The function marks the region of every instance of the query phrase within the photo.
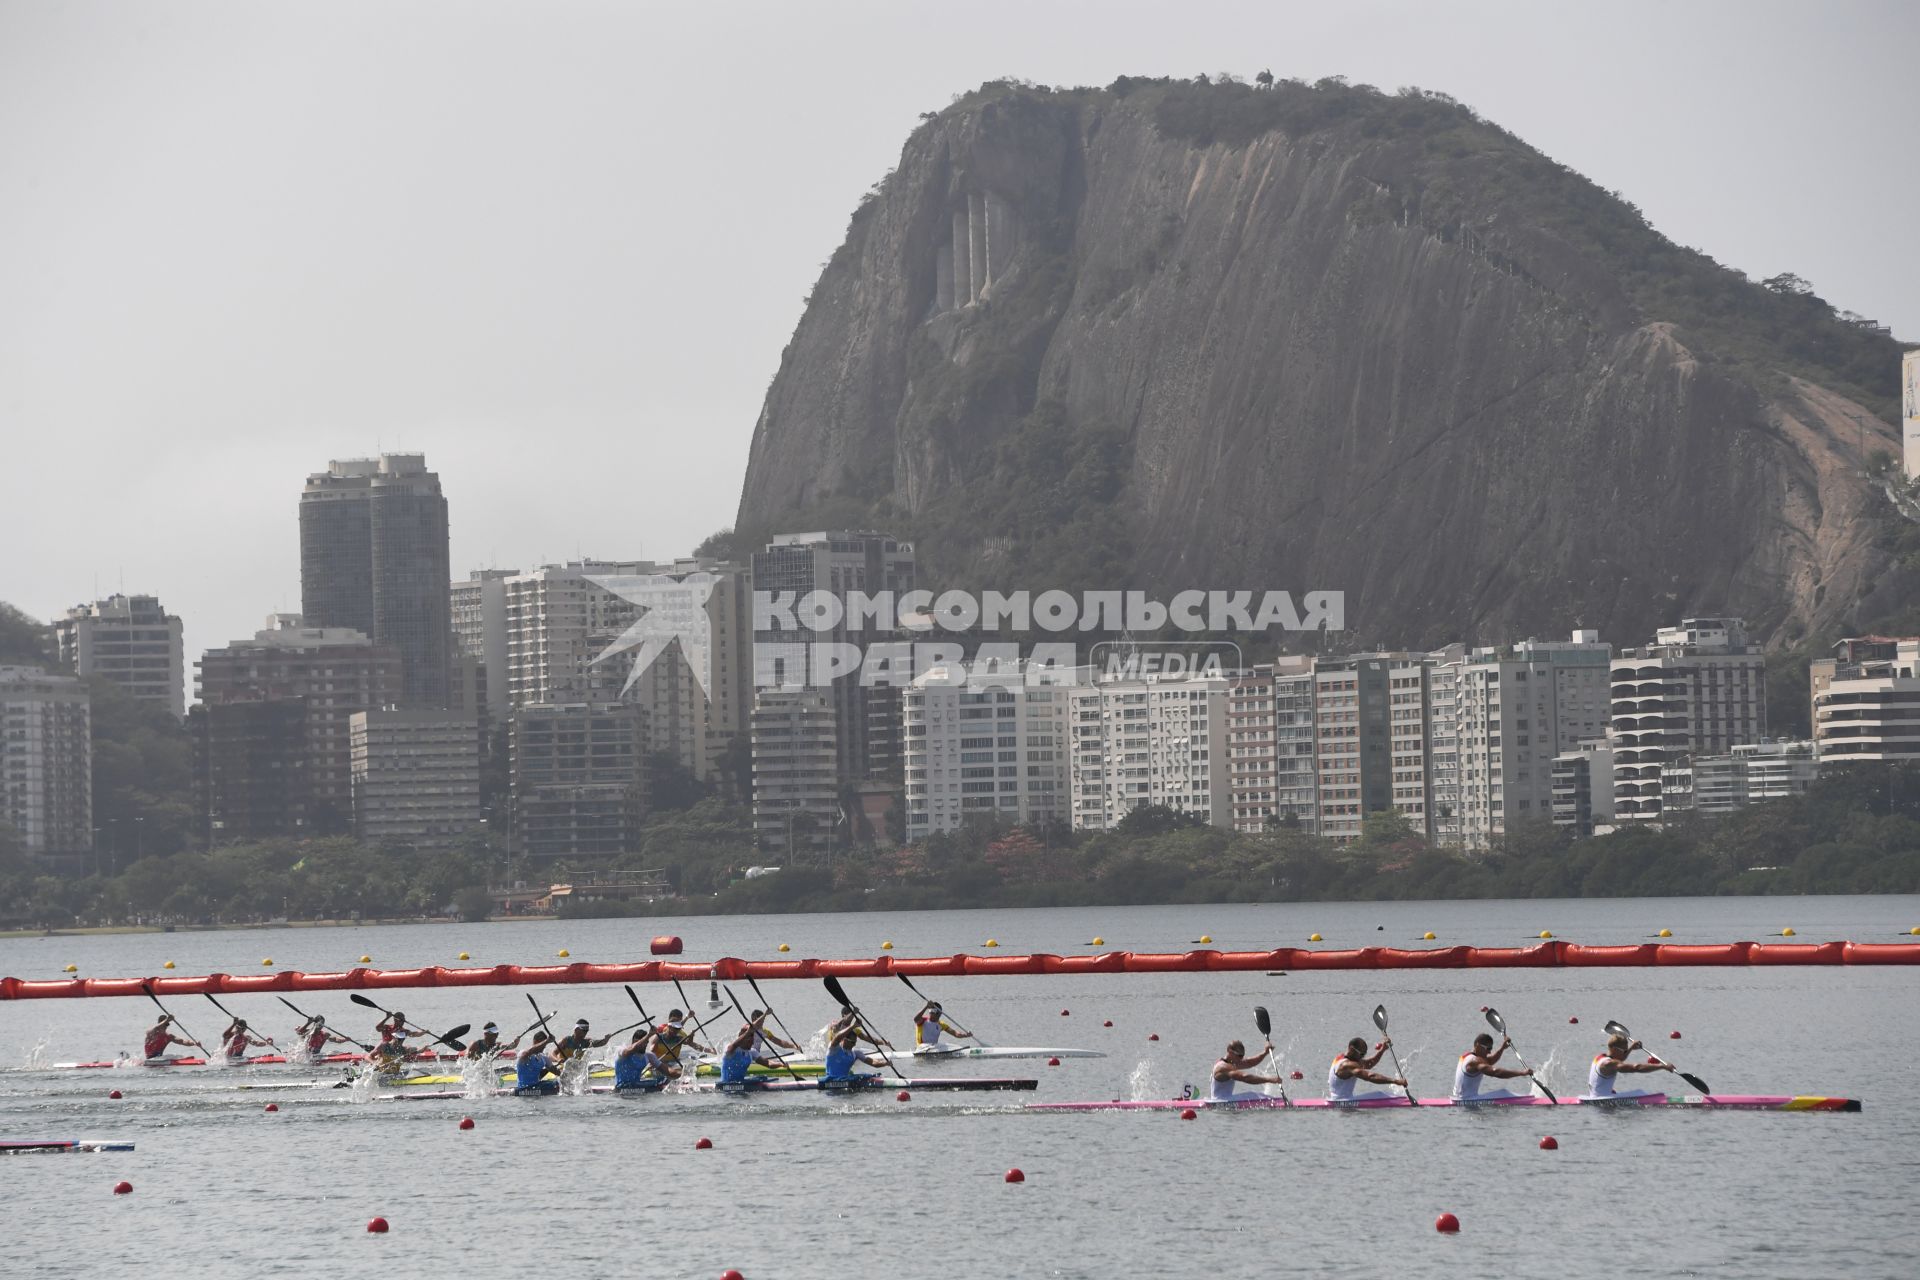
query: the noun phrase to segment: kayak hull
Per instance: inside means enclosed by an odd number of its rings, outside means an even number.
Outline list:
[[[96,1140],[10,1140],[0,1141],[0,1154],[33,1154],[75,1152],[130,1152],[135,1150],[135,1144],[131,1142]]]
[[[1817,1111],[1861,1111],[1862,1105],[1858,1099],[1821,1096],[1773,1095],[1679,1095],[1651,1094],[1608,1098],[1567,1097],[1555,1102],[1540,1096],[1487,1098],[1472,1100],[1427,1097],[1418,1101],[1417,1108],[1478,1110],[1520,1107],[1573,1107],[1622,1108],[1667,1107],[1710,1110]],[[1027,1103],[1028,1110],[1066,1112],[1097,1111],[1234,1110],[1359,1111],[1415,1109],[1416,1105],[1403,1096],[1335,1102],[1322,1098],[1295,1099],[1288,1102],[1274,1096],[1220,1100],[1205,1098],[1132,1101]]]

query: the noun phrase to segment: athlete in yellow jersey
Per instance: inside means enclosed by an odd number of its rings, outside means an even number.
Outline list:
[[[942,1015],[942,1009],[938,1002],[928,1001],[914,1018],[917,1049],[932,1050],[940,1047],[940,1038],[943,1032],[963,1039],[975,1039],[973,1033],[945,1022]]]

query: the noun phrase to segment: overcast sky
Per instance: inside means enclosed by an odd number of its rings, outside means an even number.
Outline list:
[[[299,607],[296,500],[304,475],[334,457],[424,450],[451,499],[454,572],[589,556],[670,558],[732,520],[754,417],[807,293],[863,191],[892,167],[919,114],[990,78],[1105,85],[1121,74],[1256,73],[1442,89],[1636,204],[1661,231],[1756,277],[1795,270],[1828,299],[1920,339],[1920,167],[1914,162],[1920,5],[1909,3],[1700,4],[1248,3],[790,3],[726,5],[562,2],[174,3],[0,0],[0,597],[43,617],[113,589],[156,593],[187,621],[189,655],[254,630],[268,611]]]

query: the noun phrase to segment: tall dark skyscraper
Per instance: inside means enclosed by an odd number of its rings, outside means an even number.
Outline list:
[[[427,470],[423,454],[383,454],[379,458],[332,461],[327,471],[309,475],[300,502],[302,608],[306,626],[352,628],[399,652],[402,662],[402,706],[445,707],[450,694],[451,631],[448,508],[437,474]]]

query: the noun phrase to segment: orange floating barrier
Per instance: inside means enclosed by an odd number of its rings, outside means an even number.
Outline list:
[[[1827,965],[1844,963],[1844,943],[1836,941],[1816,944],[1753,943],[1747,952],[1747,963],[1754,965]]]
[[[1560,955],[1560,964],[1572,967],[1645,967],[1657,965],[1659,947],[1653,944],[1613,946],[1584,946],[1569,943],[1564,945]]]
[[[1654,946],[1660,966],[1700,965],[1713,966],[1745,965],[1748,961],[1748,953],[1753,944],[1745,942],[1723,944],[1658,944]]]

